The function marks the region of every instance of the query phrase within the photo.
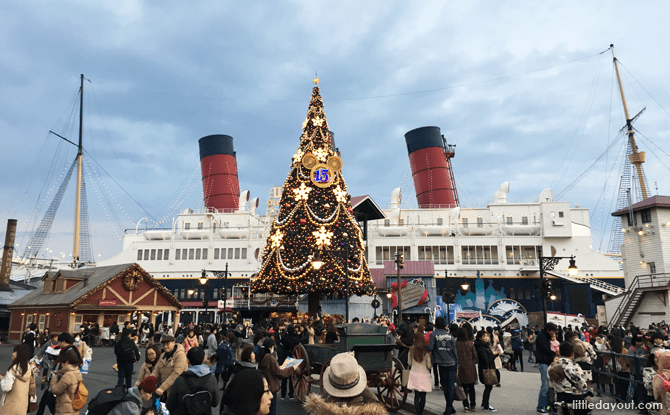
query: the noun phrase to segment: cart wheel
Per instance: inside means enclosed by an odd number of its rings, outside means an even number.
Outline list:
[[[324,373],[326,368],[330,366],[331,359],[329,359],[322,365],[320,373],[320,380],[319,384],[320,388],[320,393],[321,397],[325,400],[329,394],[325,391],[323,382],[324,380]]]
[[[303,359],[303,362],[299,365],[300,375],[294,373],[291,378],[295,397],[302,402],[305,402],[306,397],[309,396],[311,384],[311,374],[309,358],[305,349],[302,345],[298,345],[294,348],[292,357],[296,359]]]
[[[404,393],[402,390],[402,372],[404,368],[402,364],[397,358],[393,357],[392,360],[392,367],[388,372],[380,373],[379,379],[377,385],[378,396],[380,400],[390,412],[397,412],[402,408],[407,398],[408,391],[407,391],[406,387]]]

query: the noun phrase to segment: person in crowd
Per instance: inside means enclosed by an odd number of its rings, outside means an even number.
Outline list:
[[[52,347],[58,345],[58,335],[57,333],[53,333],[49,335],[49,340],[42,345],[39,351],[36,352],[36,356],[40,359],[44,359],[44,355],[49,347]]]
[[[548,367],[553,362],[556,355],[551,346],[551,339],[555,338],[558,327],[553,323],[546,323],[542,331],[537,334],[535,355],[541,377],[541,385],[539,393],[537,407],[536,409],[538,413],[548,413],[547,408],[549,404],[549,386],[547,374]]]
[[[511,337],[510,341],[513,354],[510,363],[512,371],[517,371],[516,362],[519,361],[520,368],[522,373],[524,371],[523,364],[523,352],[524,348],[522,339],[521,339],[519,330],[514,330]]]
[[[0,400],[0,413],[4,415],[23,415],[27,412],[29,401],[31,397],[36,397],[36,390],[34,374],[35,365],[29,360],[31,359],[29,347],[25,343],[14,346],[11,358],[12,360],[4,376],[0,375],[0,388],[2,391],[2,397]]]
[[[307,322],[303,323],[304,325],[304,332],[305,330],[307,340],[307,344],[313,345],[316,342],[314,341],[315,331],[312,323],[308,320]]]
[[[131,329],[125,327],[122,331],[120,341],[115,345],[114,352],[116,357],[118,372],[118,377],[117,386],[124,386],[125,389],[129,389],[132,385],[132,375],[134,362],[139,361],[140,357],[139,349],[136,344],[131,338]]]
[[[287,326],[286,333],[281,339],[281,346],[283,350],[283,357],[291,357],[294,348],[300,344],[300,340],[295,331],[295,328],[292,324]],[[290,378],[283,377],[281,381],[281,398],[286,400],[287,385],[288,387],[289,399],[294,399],[294,394],[293,385]]]
[[[643,358],[648,354],[647,349],[643,344],[644,339],[643,335],[637,335],[632,338],[631,346],[628,351],[628,355],[637,357],[637,359],[630,359],[631,367],[631,373],[636,381],[642,381],[643,368],[646,363],[646,359]],[[634,402],[638,404],[643,403],[645,393],[643,385],[639,383],[635,384],[634,398]]]
[[[423,332],[417,331],[413,344],[409,349],[408,358],[408,364],[410,368],[409,380],[406,387],[414,392],[414,403],[417,415],[422,415],[426,402],[426,393],[431,391],[431,387],[430,370],[432,366],[430,355],[426,349],[426,344]]]
[[[478,359],[478,355],[473,342],[469,340],[466,329],[463,327],[456,331],[456,347],[458,355],[458,360],[460,364],[458,372],[458,379],[466,394],[466,398],[463,402],[465,412],[476,410],[475,389],[475,383],[477,379],[477,370],[475,365]]]
[[[267,380],[262,372],[255,369],[239,372],[229,383],[226,388],[221,401],[221,409],[220,413],[224,415],[269,415],[272,399],[272,393],[269,388]],[[243,395],[246,399],[238,399]]]
[[[273,396],[270,411],[271,415],[276,415],[277,397],[277,393],[280,388],[280,378],[291,376],[297,368],[295,367],[288,368],[280,367],[275,356],[272,354],[275,350],[275,341],[271,338],[266,338],[263,342],[263,346],[258,357],[258,369],[263,371],[268,382],[268,386],[271,391]]]
[[[110,327],[110,338],[113,339],[112,344],[113,345],[115,344],[118,339],[119,331],[120,333],[119,327],[116,321],[114,321]]]
[[[410,347],[413,345],[413,333],[407,321],[398,325],[397,330],[398,337],[396,340],[398,349],[399,349],[398,355],[398,359],[400,360],[404,367],[408,367],[408,356]]]
[[[503,351],[498,335],[493,329],[493,327],[489,326],[486,329],[488,334],[488,338],[489,346],[494,356],[494,362],[495,370],[498,382],[495,386],[497,387],[501,387],[500,381],[501,379],[500,370],[503,366],[501,358]]]
[[[141,367],[135,386],[138,387],[145,378],[150,377],[162,353],[161,349],[156,345],[152,345],[146,349],[145,356],[145,360]]]
[[[153,369],[152,376],[156,377],[159,386],[156,391],[157,395],[161,396],[161,401],[166,401],[170,389],[176,378],[188,368],[188,364],[185,352],[183,346],[175,343],[175,337],[168,335],[164,335],[161,339],[163,346],[163,353]]]
[[[565,341],[573,345],[574,355],[573,361],[582,369],[584,378],[590,390],[593,382],[592,371],[592,366],[593,362],[597,357],[592,345],[580,339],[578,333],[573,331],[568,331],[565,336]]]
[[[29,331],[28,331],[23,339],[24,344],[29,348],[30,357],[34,356],[34,349],[36,344],[37,336],[37,326],[35,323],[31,323],[29,327]]]
[[[243,348],[241,355],[241,359],[235,362],[232,372],[233,375],[236,375],[242,371],[250,369],[254,369],[257,367],[254,363],[256,357],[253,346],[250,345]]]
[[[40,334],[39,336],[39,340],[38,344],[40,348],[50,340],[51,336],[51,334],[49,328],[45,328]]]
[[[626,401],[627,394],[629,383],[626,379],[630,377],[630,370],[631,368],[629,359],[623,356],[617,356],[611,364],[612,364],[618,377],[614,379],[615,390],[618,401]],[[615,336],[610,341],[611,349],[615,354],[628,355],[628,351],[624,346],[624,342],[622,338]]]
[[[215,325],[211,330],[210,334],[207,339],[207,344],[206,357],[214,356],[216,353],[218,346],[217,333],[217,329]]]
[[[528,354],[528,363],[533,363],[535,368],[537,365],[535,362],[534,356],[534,352],[536,337],[534,330],[531,328],[528,329],[527,345],[526,347],[529,353]]]
[[[333,344],[337,341],[339,340],[335,325],[331,323],[332,324],[329,324],[325,338],[325,344]]]
[[[668,393],[665,387],[666,382],[670,381],[670,351],[664,350],[655,352],[655,362],[658,369],[657,370],[652,382],[653,394],[655,401],[663,403],[663,409],[667,412],[670,408],[670,399],[668,399]]]
[[[126,393],[122,401],[115,406],[107,415],[149,415],[149,410],[145,411],[148,403],[154,401],[153,396],[157,388],[157,381],[155,377],[151,376],[147,376],[135,386],[129,389]],[[153,407],[150,403],[149,407]]]
[[[474,345],[477,354],[479,380],[484,384],[484,370],[495,368],[495,356],[490,346],[489,339],[490,334],[486,331],[482,330],[476,333]],[[490,404],[490,395],[494,385],[485,385],[482,400],[482,410],[489,412],[497,412]],[[471,406],[469,411],[473,411],[473,407]]]
[[[556,391],[556,402],[561,402],[566,404],[585,399],[584,393],[588,391],[588,387],[581,367],[573,361],[574,353],[574,348],[571,343],[566,341],[560,345],[558,361],[553,362],[547,372],[551,387]],[[587,409],[573,409],[574,415],[583,415],[589,412]]]
[[[83,382],[83,378],[79,369],[81,362],[81,358],[78,354],[75,348],[70,347],[62,351],[59,357],[59,363],[61,367],[52,377],[50,383],[50,388],[51,392],[56,398],[54,415],[79,415],[79,411],[74,409],[72,405],[72,400],[77,390],[78,385]]]
[[[308,415],[360,414],[371,415],[388,415],[386,408],[380,403],[375,395],[368,389],[366,372],[357,362],[355,358],[349,353],[340,353],[333,357],[329,366],[325,369],[323,377],[323,387],[329,397],[325,398],[313,393],[308,396],[303,407]]]
[[[198,337],[196,336],[195,329],[192,328],[188,330],[188,334],[184,339],[182,343],[183,347],[185,353],[188,353],[188,350],[193,347],[197,347],[199,344]]]
[[[444,317],[438,317],[435,322],[436,330],[432,332],[429,339],[429,343],[426,349],[431,353],[431,361],[437,364],[441,383],[446,403],[445,413],[450,414],[455,411],[453,407],[454,385],[456,372],[459,366],[458,355],[456,349],[455,338],[446,331],[446,321]]]
[[[42,387],[45,391],[42,395],[36,415],[43,415],[47,407],[52,414],[55,414],[56,409],[56,399],[53,393],[50,393],[50,385],[55,373],[62,368],[61,362],[66,351],[71,350],[79,358],[77,367],[81,365],[82,361],[77,348],[73,346],[74,338],[68,333],[60,333],[57,338],[58,345],[52,350],[53,354],[49,354],[49,356],[56,356],[50,368],[48,365],[43,365],[47,371],[43,376],[41,381]]]
[[[511,340],[512,336],[511,332],[508,327],[502,334],[502,343],[504,352],[504,356],[506,361],[505,366],[508,370],[513,370],[512,362],[514,354],[512,347]]]
[[[197,346],[188,350],[187,357],[190,367],[176,378],[171,388],[166,405],[171,415],[187,415],[193,413],[202,413],[206,411],[207,399],[207,394],[209,399],[209,405],[212,409],[219,404],[220,398],[216,379],[209,366],[205,364],[206,353],[202,347]],[[244,394],[240,398],[244,399]]]
[[[215,376],[218,385],[219,378],[223,377],[223,386],[222,390],[224,389],[230,377],[235,361],[235,355],[228,341],[227,336],[218,344],[217,349],[212,358],[216,362],[215,371]]]

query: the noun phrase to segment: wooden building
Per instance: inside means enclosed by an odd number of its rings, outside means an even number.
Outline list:
[[[47,327],[52,333],[69,332],[77,332],[83,323],[97,323],[101,327],[109,327],[115,321],[121,326],[132,317],[133,313],[150,313],[151,322],[155,323],[156,315],[160,312],[174,313],[173,323],[179,321],[178,315],[182,305],[171,293],[136,263],[74,270],[60,270],[47,272],[42,278],[44,288],[35,290],[9,305],[11,313],[9,339],[20,339],[22,334],[31,323],[36,323],[40,331]]]

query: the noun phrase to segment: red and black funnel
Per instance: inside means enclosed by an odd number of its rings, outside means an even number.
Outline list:
[[[239,207],[239,197],[240,193],[235,151],[233,145],[233,137],[226,135],[210,135],[200,139],[199,143],[204,199],[204,203],[207,208],[214,209],[221,212],[226,212],[236,211]]]

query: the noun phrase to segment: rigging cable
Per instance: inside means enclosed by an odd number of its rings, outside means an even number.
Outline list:
[[[618,58],[617,60],[622,68],[623,67],[626,71],[640,86],[652,99],[669,117],[670,115],[670,114],[656,99],[634,76],[621,62]]]

